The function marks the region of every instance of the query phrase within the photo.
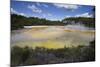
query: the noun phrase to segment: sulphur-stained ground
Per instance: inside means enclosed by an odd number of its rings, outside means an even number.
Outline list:
[[[82,30],[72,28],[74,29],[68,29],[71,27],[66,28],[63,26],[49,26],[37,27],[33,26],[35,27],[27,29],[16,30],[12,31],[11,34],[11,47],[16,45],[17,46],[24,47],[26,46],[34,48],[37,47],[53,48],[55,49],[57,48],[70,47],[75,46],[75,47],[79,45],[89,45],[89,42],[93,40],[94,39],[95,31],[93,30],[83,30],[83,27]]]

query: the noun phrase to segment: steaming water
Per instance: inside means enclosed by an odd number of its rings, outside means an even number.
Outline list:
[[[27,29],[17,30],[12,31],[11,36],[11,47],[16,45],[22,47],[28,46],[33,48],[38,47],[52,48],[56,49],[54,48],[62,48],[66,46],[67,47],[69,47],[81,45],[89,45],[89,42],[93,40],[94,39],[94,35],[95,33],[93,29],[85,27],[84,25],[76,24],[72,25],[62,26],[51,26],[35,27],[35,26],[32,28]]]
[[[85,25],[79,24],[73,24],[65,26],[65,29],[75,30],[84,31],[95,30],[93,28],[89,28],[84,26]]]

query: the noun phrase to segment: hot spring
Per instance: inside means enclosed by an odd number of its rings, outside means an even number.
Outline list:
[[[24,47],[26,46],[34,48],[37,47],[44,47],[49,49],[53,48],[54,49],[68,47],[76,47],[80,45],[87,45],[85,46],[89,45],[89,42],[93,40],[94,40],[95,34],[95,33],[94,29],[83,26],[85,25],[77,24],[71,24],[73,25],[59,26],[37,26],[39,27],[35,26],[32,26],[32,28],[27,28],[19,30],[13,30],[11,33],[11,47],[16,46]]]

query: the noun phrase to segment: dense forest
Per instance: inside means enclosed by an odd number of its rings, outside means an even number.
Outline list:
[[[89,46],[81,46],[68,48],[66,47],[59,49],[49,49],[41,47],[36,47],[38,48],[33,49],[29,47],[25,47],[23,48],[16,46],[15,45],[12,49],[11,47],[11,65],[12,67],[16,66],[31,65],[47,64],[62,63],[67,63],[78,62],[93,61],[95,60],[95,41],[91,41]]]
[[[44,18],[32,17],[27,17],[19,15],[13,14],[11,16],[11,30],[14,30],[23,28],[25,26],[29,26],[36,25],[34,26],[39,25],[56,25],[54,26],[58,25],[62,26],[63,25],[71,24],[72,20],[73,21],[76,23],[80,23],[85,25],[86,26],[95,28],[95,18],[91,18],[81,17],[74,17],[66,18],[61,21],[54,21],[48,20]],[[66,22],[68,23],[65,23]]]
[[[17,29],[23,28],[23,26],[27,26],[36,25],[65,25],[59,21],[53,21],[47,20],[43,18],[33,17],[25,17],[20,15],[12,14],[11,17],[11,28],[12,30]]]

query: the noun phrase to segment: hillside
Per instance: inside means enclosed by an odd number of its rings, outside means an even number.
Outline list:
[[[76,23],[80,23],[86,25],[84,26],[93,27],[94,29],[95,25],[95,19],[93,18],[77,17],[74,17],[66,18],[61,21],[54,21],[48,20],[44,18],[32,17],[27,17],[19,15],[13,14],[11,16],[11,30],[14,30],[23,28],[23,26],[29,26],[36,25],[34,26],[39,25],[58,25],[62,26],[63,24],[63,26],[68,24],[72,24],[72,20],[73,21]],[[69,23],[64,23],[67,21]]]

